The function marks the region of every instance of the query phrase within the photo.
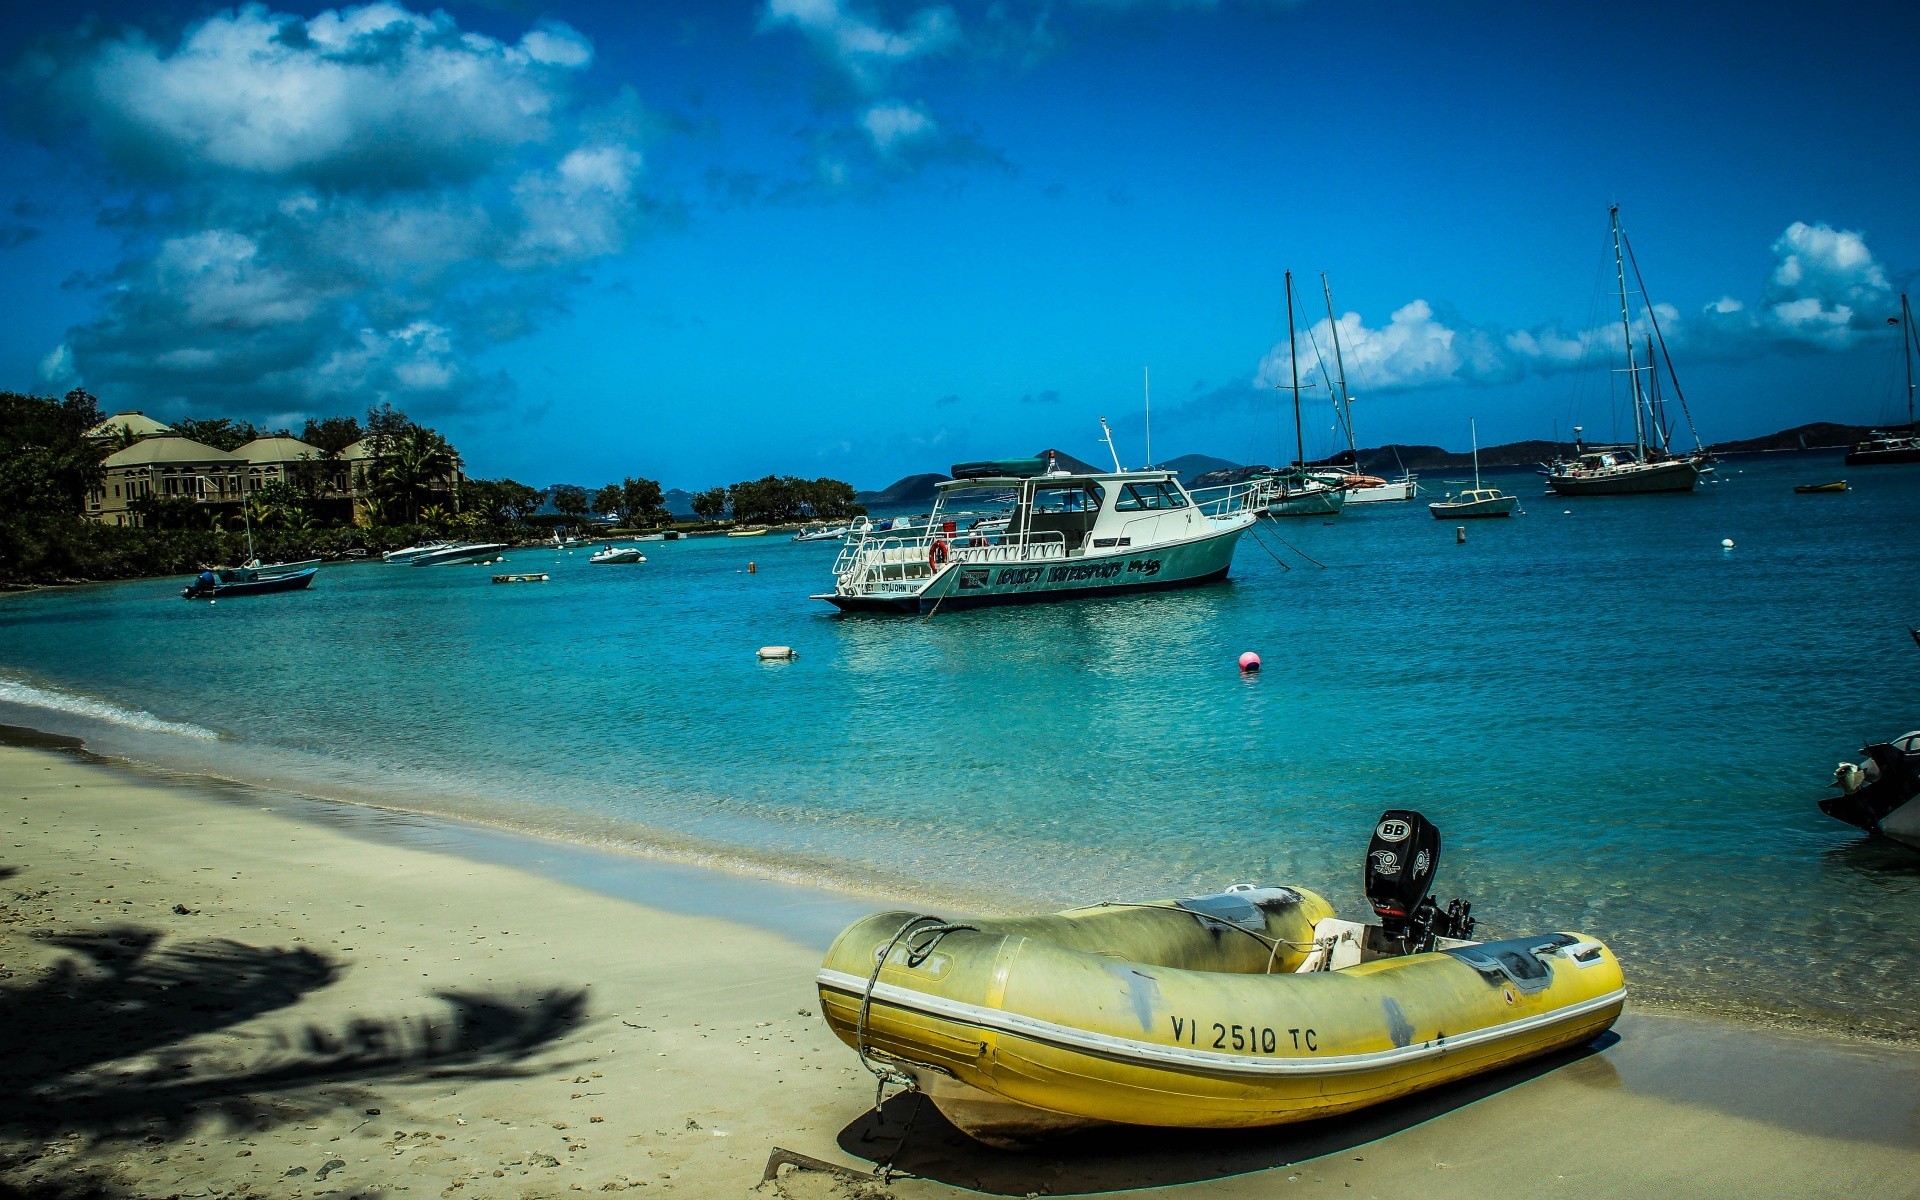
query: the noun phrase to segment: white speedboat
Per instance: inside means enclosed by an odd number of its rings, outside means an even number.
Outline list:
[[[589,560],[591,564],[622,564],[647,562],[645,556],[637,547],[616,547],[610,545],[592,554]]]
[[[793,535],[791,539],[795,543],[837,540],[845,539],[849,531],[849,525],[840,525],[831,527],[805,528]]]
[[[1257,484],[1237,485],[1202,503],[1187,492],[1174,472],[1157,470],[1074,473],[1051,469],[1037,458],[956,464],[953,479],[940,484],[934,509],[925,525],[905,532],[857,522],[835,564],[835,590],[814,597],[850,611],[926,612],[935,609],[1054,600],[1195,585],[1226,576],[1238,539],[1256,520]],[[944,514],[997,498],[1011,504],[997,533],[962,527]]]
[[[416,557],[448,548],[456,544],[443,539],[382,553],[382,561],[399,565],[410,565]]]
[[[493,561],[508,547],[504,543],[454,543],[416,555],[408,561],[412,566],[424,566]]]

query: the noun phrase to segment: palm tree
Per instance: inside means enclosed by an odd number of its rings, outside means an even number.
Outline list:
[[[401,436],[393,440],[380,460],[377,483],[380,492],[400,503],[410,521],[417,521],[422,498],[428,496],[456,474],[460,466],[458,456],[448,442],[438,433],[414,424]]]

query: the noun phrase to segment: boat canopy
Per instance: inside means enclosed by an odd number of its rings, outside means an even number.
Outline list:
[[[956,480],[967,479],[998,478],[1024,479],[1037,477],[1046,473],[1046,464],[1040,458],[1019,458],[1002,460],[987,460],[957,463],[952,466],[952,475]]]

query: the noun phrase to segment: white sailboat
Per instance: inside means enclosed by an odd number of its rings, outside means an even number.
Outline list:
[[[1477,454],[1477,422],[1469,419],[1473,445],[1474,486],[1456,496],[1449,492],[1447,499],[1429,504],[1430,512],[1436,519],[1510,517],[1517,506],[1518,498],[1494,488],[1484,487],[1481,482]]]

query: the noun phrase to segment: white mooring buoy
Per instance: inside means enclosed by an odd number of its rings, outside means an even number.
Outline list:
[[[1722,549],[1730,550],[1734,548],[1735,544],[1732,538],[1724,538],[1721,542]]]

